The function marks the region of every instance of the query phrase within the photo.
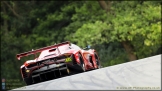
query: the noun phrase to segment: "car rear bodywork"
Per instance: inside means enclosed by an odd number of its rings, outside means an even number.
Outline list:
[[[100,61],[96,51],[94,49],[84,50],[73,44],[72,44],[68,41],[58,44],[57,44],[50,46],[27,52],[18,54],[17,55],[18,60],[20,60],[21,57],[28,56],[28,55],[40,53],[39,57],[37,57],[33,60],[29,60],[24,63],[20,68],[20,71],[22,75],[22,77],[28,86],[29,85],[35,83],[52,79],[55,79],[61,77],[66,76],[72,73],[77,72],[83,72],[85,71],[99,68],[100,64],[99,63]]]

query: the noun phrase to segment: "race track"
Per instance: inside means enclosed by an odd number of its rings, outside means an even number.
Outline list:
[[[95,70],[82,73],[74,75],[61,78],[44,82],[16,89],[14,90],[125,90],[132,89],[137,90],[146,89],[150,90],[154,89],[158,90],[161,89],[161,55],[157,55],[157,56],[150,57],[134,61],[121,64],[103,68]]]

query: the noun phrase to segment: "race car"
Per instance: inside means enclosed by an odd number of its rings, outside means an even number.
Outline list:
[[[21,57],[28,56],[32,54],[36,55],[37,54],[39,53],[39,56],[34,58],[33,60],[28,60],[20,67],[20,71],[23,79],[27,85],[35,84],[36,83],[49,80],[58,78],[66,76],[74,72],[84,72],[90,70],[97,69],[101,67],[100,65],[100,61],[99,57],[97,53],[94,49],[90,49],[90,46],[89,46],[85,49],[83,49],[76,45],[67,41],[65,42],[64,42],[50,46],[45,47],[27,52],[18,54],[16,56],[19,61]]]

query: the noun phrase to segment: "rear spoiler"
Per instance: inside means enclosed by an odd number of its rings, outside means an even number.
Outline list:
[[[16,56],[19,61],[21,57],[27,56],[33,54],[37,54],[35,53],[42,52],[44,50],[45,50],[57,47],[62,45],[69,44],[70,46],[70,42],[69,41],[65,41],[67,42],[64,42],[50,46],[45,47],[38,49],[26,52],[22,53],[16,55]]]

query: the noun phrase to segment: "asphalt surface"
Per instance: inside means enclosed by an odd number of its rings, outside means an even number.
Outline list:
[[[161,55],[157,55],[157,56],[150,57],[134,61],[116,65],[103,68],[86,72],[74,75],[61,78],[44,82],[28,86],[22,87],[23,88],[13,89],[16,90],[160,90],[161,88]]]

